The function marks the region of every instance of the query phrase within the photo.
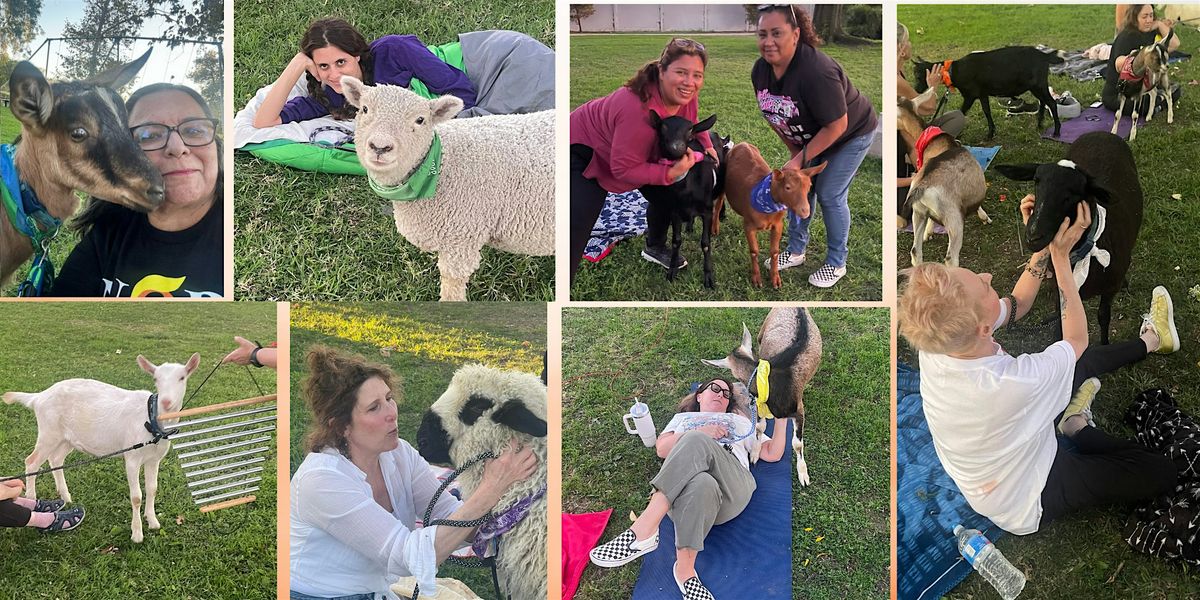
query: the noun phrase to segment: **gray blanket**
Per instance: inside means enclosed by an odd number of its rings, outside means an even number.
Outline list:
[[[466,73],[477,90],[477,105],[458,114],[459,118],[499,114],[527,113],[553,109],[555,100],[555,51],[527,35],[512,31],[495,30],[463,33],[459,35]]]

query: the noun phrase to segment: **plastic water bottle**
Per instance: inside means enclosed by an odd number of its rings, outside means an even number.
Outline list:
[[[629,412],[623,416],[623,420],[628,433],[639,435],[646,447],[654,447],[657,439],[656,430],[648,406],[636,398],[635,401],[631,407]]]
[[[1005,600],[1012,600],[1018,597],[1027,582],[1022,571],[1013,566],[1003,555],[978,529],[966,529],[961,525],[957,525],[954,530],[959,552],[964,556],[977,572],[987,580]]]

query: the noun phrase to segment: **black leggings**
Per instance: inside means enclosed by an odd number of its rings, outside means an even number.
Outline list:
[[[23,527],[28,525],[32,511],[19,505],[11,499],[0,500],[0,527]]]
[[[1113,437],[1091,426],[1086,426],[1071,437],[1078,449],[1076,453],[1058,449],[1041,495],[1042,511],[1041,524],[1045,524],[1068,513],[1087,507],[1135,501],[1156,496],[1173,489],[1176,483],[1176,469],[1173,463],[1163,455],[1134,442]],[[1076,363],[1072,391],[1088,378],[1111,372],[1125,365],[1140,361],[1147,355],[1143,340],[1136,339],[1106,346],[1090,346]]]
[[[593,157],[593,149],[583,144],[571,144],[570,150],[570,280],[572,284],[583,257],[583,253],[591,232],[603,208],[607,193],[594,179],[584,177],[583,173]]]

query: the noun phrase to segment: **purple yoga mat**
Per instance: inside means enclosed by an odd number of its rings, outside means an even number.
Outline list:
[[[1079,117],[1061,122],[1061,134],[1058,138],[1053,136],[1053,124],[1043,132],[1041,137],[1069,144],[1073,142],[1084,134],[1095,131],[1111,132],[1115,113],[1102,106],[1098,107],[1090,107],[1083,110]],[[1122,117],[1116,134],[1127,141],[1131,130],[1131,117]],[[1147,125],[1144,118],[1139,118],[1139,130]]]

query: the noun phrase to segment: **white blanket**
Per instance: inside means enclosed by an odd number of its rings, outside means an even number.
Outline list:
[[[234,148],[239,149],[248,144],[279,140],[287,140],[299,142],[310,142],[313,132],[320,128],[333,126],[346,129],[352,132],[354,128],[354,120],[339,121],[327,116],[305,121],[289,123],[263,128],[254,128],[253,120],[271,86],[269,85],[260,89],[242,110],[238,111],[233,121],[234,133]],[[346,134],[335,131],[326,131],[318,136],[317,140],[335,143],[344,138]],[[307,96],[306,79],[302,78],[289,92],[288,100],[297,96]]]

